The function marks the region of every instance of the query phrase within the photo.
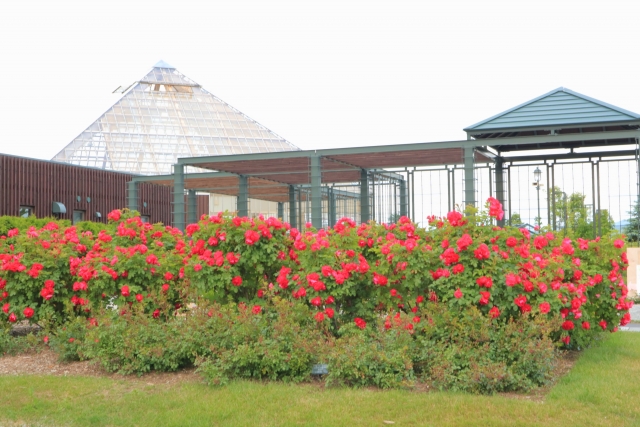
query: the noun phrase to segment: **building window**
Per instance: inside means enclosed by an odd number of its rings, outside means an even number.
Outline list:
[[[148,215],[141,215],[141,221],[144,223],[149,223],[150,221],[150,216]]]
[[[72,222],[74,225],[85,220],[85,211],[81,210],[74,210],[73,213],[73,220]]]
[[[30,216],[35,214],[35,210],[34,207],[30,206],[20,206],[19,211],[19,216],[22,217],[26,218]]]

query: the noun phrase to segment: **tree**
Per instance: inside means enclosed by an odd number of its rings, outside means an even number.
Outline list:
[[[555,218],[556,230],[571,230],[577,237],[588,238],[593,238],[597,235],[605,235],[614,230],[614,221],[607,209],[601,209],[595,214],[596,226],[594,230],[594,206],[585,204],[586,195],[579,193],[573,193],[569,196],[558,187],[553,187],[553,196],[555,200],[555,209],[552,205],[552,213]]]
[[[510,225],[515,226],[524,224],[519,213],[514,212],[511,215],[509,222]]]
[[[635,242],[640,241],[640,200],[637,200],[632,208],[633,209],[627,213],[630,215],[629,222],[624,228],[624,233],[626,234],[628,241],[633,241]]]

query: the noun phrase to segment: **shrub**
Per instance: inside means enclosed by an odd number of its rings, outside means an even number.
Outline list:
[[[382,388],[410,387],[414,380],[413,362],[412,358],[415,345],[411,336],[407,333],[386,332],[380,328],[363,331],[354,325],[347,325],[340,329],[342,336],[336,340],[335,344],[328,356],[329,373],[326,378],[327,385],[346,385],[356,387],[376,386]]]
[[[438,388],[478,393],[491,393],[503,391],[525,391],[544,384],[549,380],[557,359],[557,351],[551,335],[561,321],[557,318],[527,315],[512,319],[505,324],[485,316],[477,309],[472,307],[455,314],[441,305],[430,304],[421,311],[422,319],[416,326],[416,369],[422,379]]]
[[[327,352],[331,339],[325,336],[321,327],[312,320],[309,309],[306,305],[285,301],[277,298],[260,309],[239,305],[237,312],[226,307],[213,312],[210,323],[213,330],[209,347],[211,354],[198,361],[198,370],[209,384],[218,385],[227,383],[230,379],[239,378],[264,379],[298,382],[309,379],[312,365],[319,362]]]

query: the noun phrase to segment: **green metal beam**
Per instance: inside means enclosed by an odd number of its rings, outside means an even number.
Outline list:
[[[277,202],[277,217],[280,219],[284,219],[284,203],[282,202]]]
[[[248,196],[248,177],[243,175],[239,176],[239,184],[237,200],[237,204],[238,216],[245,217],[249,215]]]
[[[185,179],[194,178],[203,179],[212,178],[233,177],[237,176],[237,174],[222,172],[206,172],[204,173],[192,173],[184,174]],[[138,182],[151,182],[160,181],[173,180],[174,176],[172,173],[168,175],[139,176],[134,176],[131,180]]]
[[[496,193],[496,198],[504,207],[505,205],[504,178],[503,158],[496,158],[495,167]],[[497,220],[497,225],[504,228],[505,222],[504,217],[502,220]]]
[[[187,203],[187,223],[192,224],[197,223],[198,219],[197,214],[197,205],[196,190],[188,190]]]
[[[328,223],[329,227],[333,227],[337,222],[336,196],[333,188],[328,188],[328,200],[329,214]]]
[[[323,224],[322,217],[322,204],[321,181],[322,172],[321,167],[321,156],[314,156],[310,158],[311,197],[311,220],[313,227],[318,228],[316,229],[322,228]]]
[[[369,175],[366,169],[361,170],[360,189],[360,203],[361,223],[367,223],[370,219],[370,209],[369,186]]]
[[[400,181],[400,215],[403,216],[408,216],[408,210],[407,187],[407,183],[404,179]]]
[[[184,166],[180,164],[175,164],[173,177],[174,187],[173,194],[174,192],[173,213],[173,226],[181,230],[185,230],[185,213],[184,190]]]
[[[609,157],[614,157],[635,156],[635,150],[623,150],[621,151],[593,152],[583,153],[550,154],[542,155],[520,156],[503,156],[504,161],[514,162],[517,161],[537,161],[556,160],[579,159],[588,159],[590,158],[597,159]]]
[[[292,228],[297,228],[297,216],[298,218],[297,209],[296,194],[296,190],[294,186],[290,185],[289,188],[289,222]]]
[[[138,201],[138,183],[135,181],[131,181],[127,183],[128,188],[127,201],[127,209],[138,211],[139,210]]]
[[[474,148],[468,147],[464,149],[463,159],[464,157],[464,196],[465,200],[463,202],[463,206],[471,205],[476,206],[475,193],[475,179],[474,172],[475,174],[474,161]]]
[[[575,134],[569,134],[502,138],[474,140],[464,140],[422,143],[343,148],[337,149],[312,150],[285,152],[258,153],[220,156],[214,156],[183,158],[178,159],[179,164],[196,166],[206,163],[212,163],[260,160],[272,160],[296,158],[327,157],[335,155],[378,153],[392,153],[451,148],[471,148],[498,145],[523,145],[586,141],[610,140],[640,138],[640,130],[627,130],[626,131],[594,132]]]

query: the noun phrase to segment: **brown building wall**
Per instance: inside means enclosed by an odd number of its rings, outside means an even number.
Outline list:
[[[110,171],[0,154],[0,215],[18,215],[20,206],[30,206],[35,208],[35,215],[39,217],[52,216],[52,205],[53,201],[63,203],[67,212],[57,217],[72,220],[74,210],[85,210],[85,219],[97,222],[107,222],[107,214],[112,210],[126,207],[127,183],[135,175]],[[151,222],[161,222],[165,224],[172,224],[172,188],[146,183],[140,183],[138,189],[138,205],[141,215],[148,215]],[[209,212],[208,196],[198,196],[198,218],[203,214]],[[96,218],[96,212],[100,212],[101,218]]]

